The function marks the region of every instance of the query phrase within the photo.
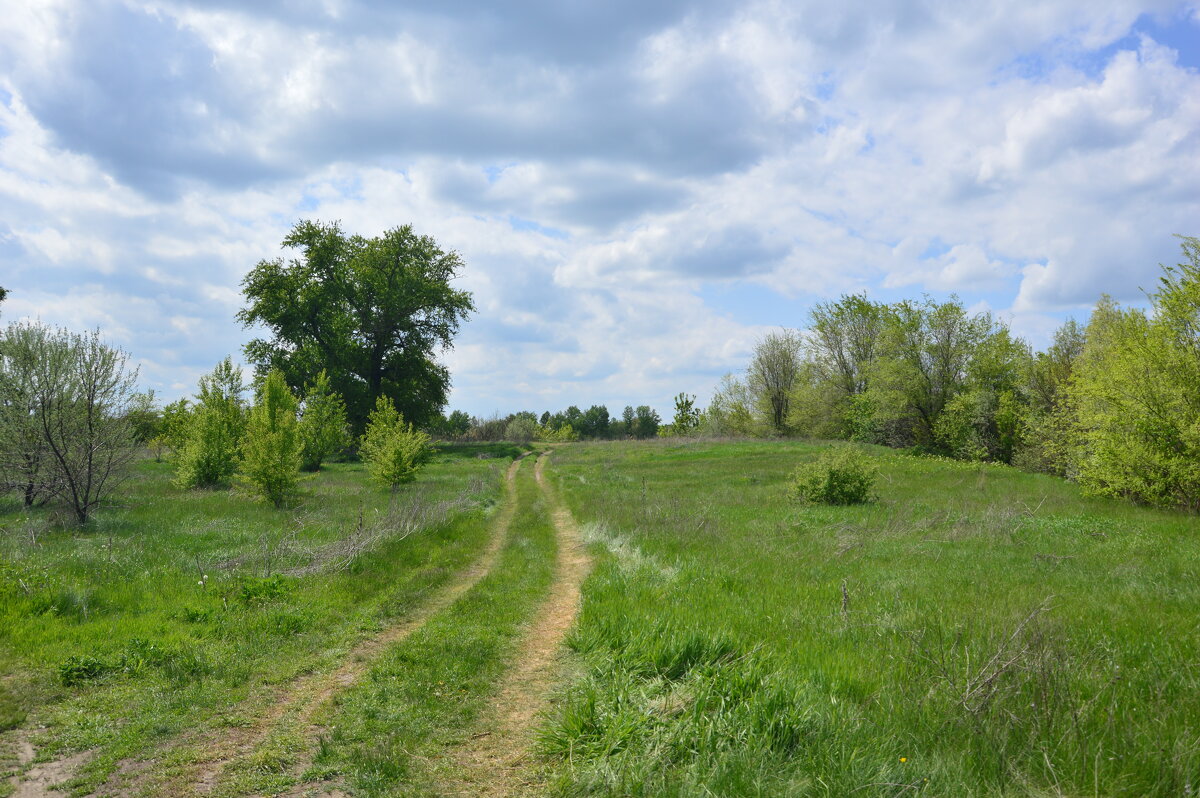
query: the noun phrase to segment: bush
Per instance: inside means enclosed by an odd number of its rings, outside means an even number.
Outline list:
[[[348,425],[345,404],[341,397],[332,390],[327,373],[323,369],[318,375],[314,384],[308,387],[300,423],[300,435],[302,444],[301,465],[302,470],[311,472],[320,470],[321,463],[348,445]]]
[[[60,681],[64,686],[74,686],[88,681],[92,681],[103,677],[115,670],[115,666],[90,655],[75,656],[70,657],[58,665],[57,670]]]
[[[819,503],[835,505],[847,505],[867,502],[873,499],[871,492],[877,471],[864,453],[851,447],[838,447],[824,450],[816,461],[802,465],[794,472],[789,490],[789,497],[805,503]]]
[[[414,480],[417,472],[428,460],[431,454],[430,437],[405,423],[389,398],[382,396],[377,400],[376,408],[370,415],[367,429],[362,438],[360,455],[367,464],[370,475],[377,483],[394,490],[400,485]]]
[[[281,372],[273,370],[267,376],[259,392],[258,402],[249,414],[243,446],[243,473],[254,492],[277,507],[281,507],[297,495],[298,489],[299,468],[301,463],[301,442],[296,415],[297,402],[287,385]]]
[[[210,374],[200,378],[198,400],[187,422],[186,440],[178,459],[177,483],[182,487],[210,487],[227,485],[236,471],[239,463],[241,442],[245,427],[246,417],[241,395],[245,390],[240,371],[227,356]]]

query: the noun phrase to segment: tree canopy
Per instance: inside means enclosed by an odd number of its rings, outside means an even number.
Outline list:
[[[245,327],[265,326],[271,337],[252,340],[245,348],[247,358],[261,374],[278,368],[293,390],[300,390],[325,369],[334,390],[344,398],[351,423],[360,430],[379,396],[390,398],[405,420],[420,425],[440,416],[450,385],[449,371],[436,359],[440,352],[452,346],[455,334],[474,307],[471,293],[450,286],[465,264],[456,252],[442,250],[432,237],[417,235],[409,224],[371,238],[343,233],[338,224],[304,221],[297,223],[282,245],[300,250],[300,258],[261,260],[242,282],[247,305],[237,316]]]

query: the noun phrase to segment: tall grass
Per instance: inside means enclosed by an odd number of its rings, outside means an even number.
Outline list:
[[[578,445],[558,452],[553,473],[600,557],[571,643],[586,666],[540,734],[558,794],[569,795],[1183,795],[1200,788],[1200,673],[1197,669],[1200,530],[1195,517],[1084,497],[1069,483],[1008,468],[919,459],[876,449],[878,502],[848,507],[797,504],[786,498],[788,476],[821,448],[794,442],[670,443]]]

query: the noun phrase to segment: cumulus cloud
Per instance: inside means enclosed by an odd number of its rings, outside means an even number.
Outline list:
[[[1188,45],[1200,27],[1193,6],[1166,0],[1109,0],[1096,4],[1052,2],[1003,9],[981,2],[881,2],[867,16],[829,3],[764,0],[733,6],[701,0],[581,5],[529,0],[503,8],[474,0],[398,4],[363,0],[239,3],[227,0],[52,0],[13,6],[0,22],[0,283],[14,292],[2,312],[76,326],[97,326],[140,359],[147,384],[174,395],[251,335],[235,323],[241,277],[260,259],[279,255],[279,241],[298,218],[340,219],[348,230],[370,235],[409,222],[465,256],[461,285],[475,293],[479,312],[446,357],[455,379],[454,403],[477,413],[598,402],[666,405],[680,389],[706,396],[721,373],[739,368],[764,329],[801,320],[812,302],[854,290],[887,297],[950,292],[1010,316],[1017,331],[1042,342],[1063,314],[1083,315],[1101,291],[1132,302],[1178,249],[1172,233],[1195,233],[1200,203],[1200,73]],[[756,310],[755,290],[782,298]]]

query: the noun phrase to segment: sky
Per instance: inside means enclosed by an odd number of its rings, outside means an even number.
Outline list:
[[[880,301],[957,294],[972,311],[991,310],[1038,347],[1067,316],[1083,319],[1101,294],[1141,305],[1164,265],[1179,261],[1178,234],[1200,235],[1200,1],[1004,3],[942,0],[841,4],[820,0],[730,3],[676,0],[654,2],[271,0],[267,1],[0,0],[0,285],[10,290],[0,321],[28,318],[76,329],[95,328],[139,364],[141,382],[167,400],[194,392],[196,379],[256,335],[238,324],[241,279],[259,260],[290,255],[279,243],[299,219],[339,220],[346,231],[370,236],[407,223],[461,254],[466,266],[456,285],[472,292],[478,309],[444,357],[454,379],[450,407],[477,414],[648,404],[669,415],[675,393],[696,394],[705,405],[721,375],[745,368],[756,341],[778,327],[803,327],[813,304],[858,291]]]

